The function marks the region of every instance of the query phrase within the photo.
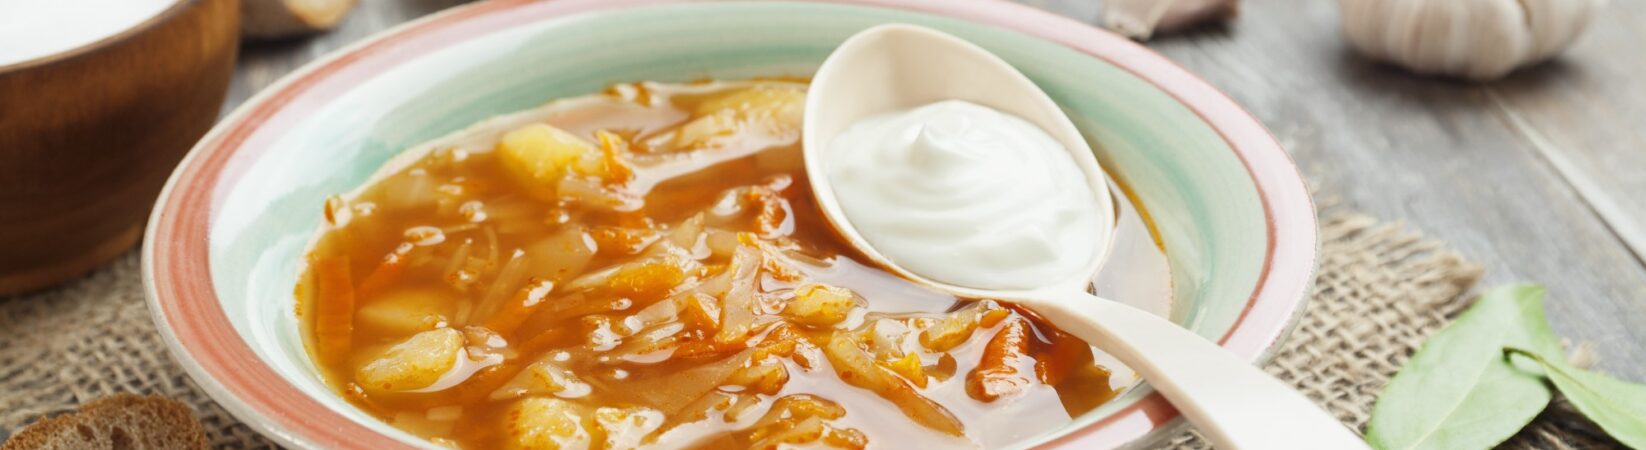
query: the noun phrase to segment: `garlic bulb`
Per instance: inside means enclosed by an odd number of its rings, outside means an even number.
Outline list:
[[[1343,32],[1360,52],[1370,57],[1400,65],[1418,73],[1450,75],[1477,80],[1497,79],[1517,68],[1543,61],[1568,47],[1583,31],[1604,0],[1340,0]]]
[[[1219,20],[1234,16],[1238,11],[1238,0],[1104,0],[1104,28],[1133,39],[1146,40],[1157,32],[1169,32],[1212,20]]]
[[[246,38],[267,40],[293,37],[328,30],[337,26],[356,5],[357,0],[242,0],[241,5],[241,34]]]

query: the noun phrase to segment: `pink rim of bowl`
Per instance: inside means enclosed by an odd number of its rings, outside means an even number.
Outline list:
[[[362,80],[397,64],[393,51],[430,50],[506,27],[578,13],[681,2],[677,0],[562,0],[556,1],[494,0],[451,9],[397,28],[303,68],[245,103],[203,138],[174,173],[156,205],[142,248],[144,279],[151,312],[173,355],[195,381],[236,417],[284,445],[326,448],[412,448],[407,444],[374,431],[330,409],[304,393],[270,369],[237,334],[216,298],[209,267],[207,235],[224,192],[251,161],[268,149],[269,137],[289,128],[301,111],[313,108],[346,87],[320,81],[335,78]],[[1150,83],[1188,107],[1224,139],[1252,176],[1265,210],[1268,238],[1267,254],[1258,285],[1232,329],[1219,342],[1230,351],[1257,362],[1287,332],[1311,285],[1317,252],[1317,226],[1312,201],[1293,161],[1261,123],[1221,92],[1164,57],[1126,39],[1055,14],[1008,2],[927,2],[919,0],[831,0],[835,3],[894,8],[947,16],[1005,28],[1059,43],[1114,65]],[[1089,426],[1057,437],[1039,448],[1115,448],[1131,443],[1177,419],[1179,413],[1156,392]]]

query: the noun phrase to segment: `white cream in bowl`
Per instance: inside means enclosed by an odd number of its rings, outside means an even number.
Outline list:
[[[1063,146],[1042,129],[1018,117],[969,102],[950,99],[906,110],[872,116],[853,123],[827,145],[826,173],[841,207],[855,229],[887,258],[909,271],[939,282],[982,289],[1032,289],[1070,278],[1070,274],[1084,269],[1103,245],[1095,230],[1102,230],[1102,218],[1088,181]]]
[[[137,26],[167,10],[180,0],[0,0],[0,66],[20,63],[78,49]]]

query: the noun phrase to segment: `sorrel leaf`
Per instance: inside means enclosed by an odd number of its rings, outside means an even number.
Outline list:
[[[1367,430],[1368,443],[1380,450],[1456,450],[1489,449],[1512,436],[1530,422],[1549,402],[1551,393],[1534,364],[1512,364],[1501,349],[1506,346],[1523,346],[1534,351],[1559,353],[1560,346],[1547,325],[1542,308],[1543,288],[1529,285],[1515,285],[1488,290],[1453,323],[1429,339],[1393,379],[1375,405]]]
[[[1562,359],[1546,357],[1531,351],[1515,348],[1509,350],[1514,354],[1526,356],[1544,367],[1548,377],[1573,406],[1618,441],[1633,448],[1646,449],[1646,385],[1634,384],[1605,375],[1572,367]]]

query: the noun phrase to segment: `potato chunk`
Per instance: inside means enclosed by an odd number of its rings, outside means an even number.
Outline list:
[[[432,385],[454,367],[466,340],[460,331],[450,328],[442,328],[418,333],[405,341],[390,347],[384,354],[363,366],[356,373],[356,380],[365,388],[384,391],[406,391],[424,388]]]
[[[985,300],[950,313],[930,323],[919,336],[920,344],[933,352],[945,352],[956,347],[970,339],[980,325],[985,328],[992,326],[1011,313],[992,301]]]
[[[845,321],[853,310],[864,305],[864,301],[851,290],[819,283],[801,285],[794,290],[794,298],[784,306],[782,314],[800,324],[821,327],[828,327]]]
[[[773,84],[758,85],[725,93],[702,102],[694,111],[695,119],[681,127],[676,138],[676,145],[686,148],[703,148],[717,146],[723,138],[731,138],[740,134],[753,135],[786,140],[798,137],[805,100],[805,91],[801,85]]]
[[[381,294],[362,305],[356,312],[356,326],[369,333],[395,335],[407,335],[436,328],[448,320],[452,312],[452,301],[441,292],[425,289],[394,289]]]
[[[596,146],[582,138],[548,124],[534,123],[506,133],[498,144],[500,162],[516,183],[534,197],[548,202],[557,199],[557,186],[568,173],[572,174],[604,177],[609,174],[604,155]]]
[[[654,409],[643,407],[618,408],[614,407],[600,407],[594,413],[595,422],[603,431],[605,436],[603,448],[611,450],[640,448],[647,437],[662,426],[665,420],[664,414]]]
[[[704,268],[696,261],[679,255],[665,255],[659,257],[630,261],[583,275],[571,281],[564,286],[565,291],[594,291],[604,296],[625,297],[648,302],[664,298],[680,287],[688,278],[699,275]]]
[[[491,393],[490,399],[499,400],[527,396],[544,396],[551,395],[563,398],[578,398],[588,396],[592,391],[592,387],[571,371],[555,363],[552,356],[546,355],[523,370],[512,379]]]
[[[804,85],[789,83],[761,83],[746,88],[729,91],[704,101],[693,111],[699,115],[705,115],[722,110],[732,110],[748,117],[770,118],[798,123],[804,108],[805,90]]]
[[[584,412],[574,404],[560,399],[537,397],[528,397],[517,402],[506,414],[506,435],[508,447],[513,449],[548,450],[591,448],[592,438],[584,423]]]

